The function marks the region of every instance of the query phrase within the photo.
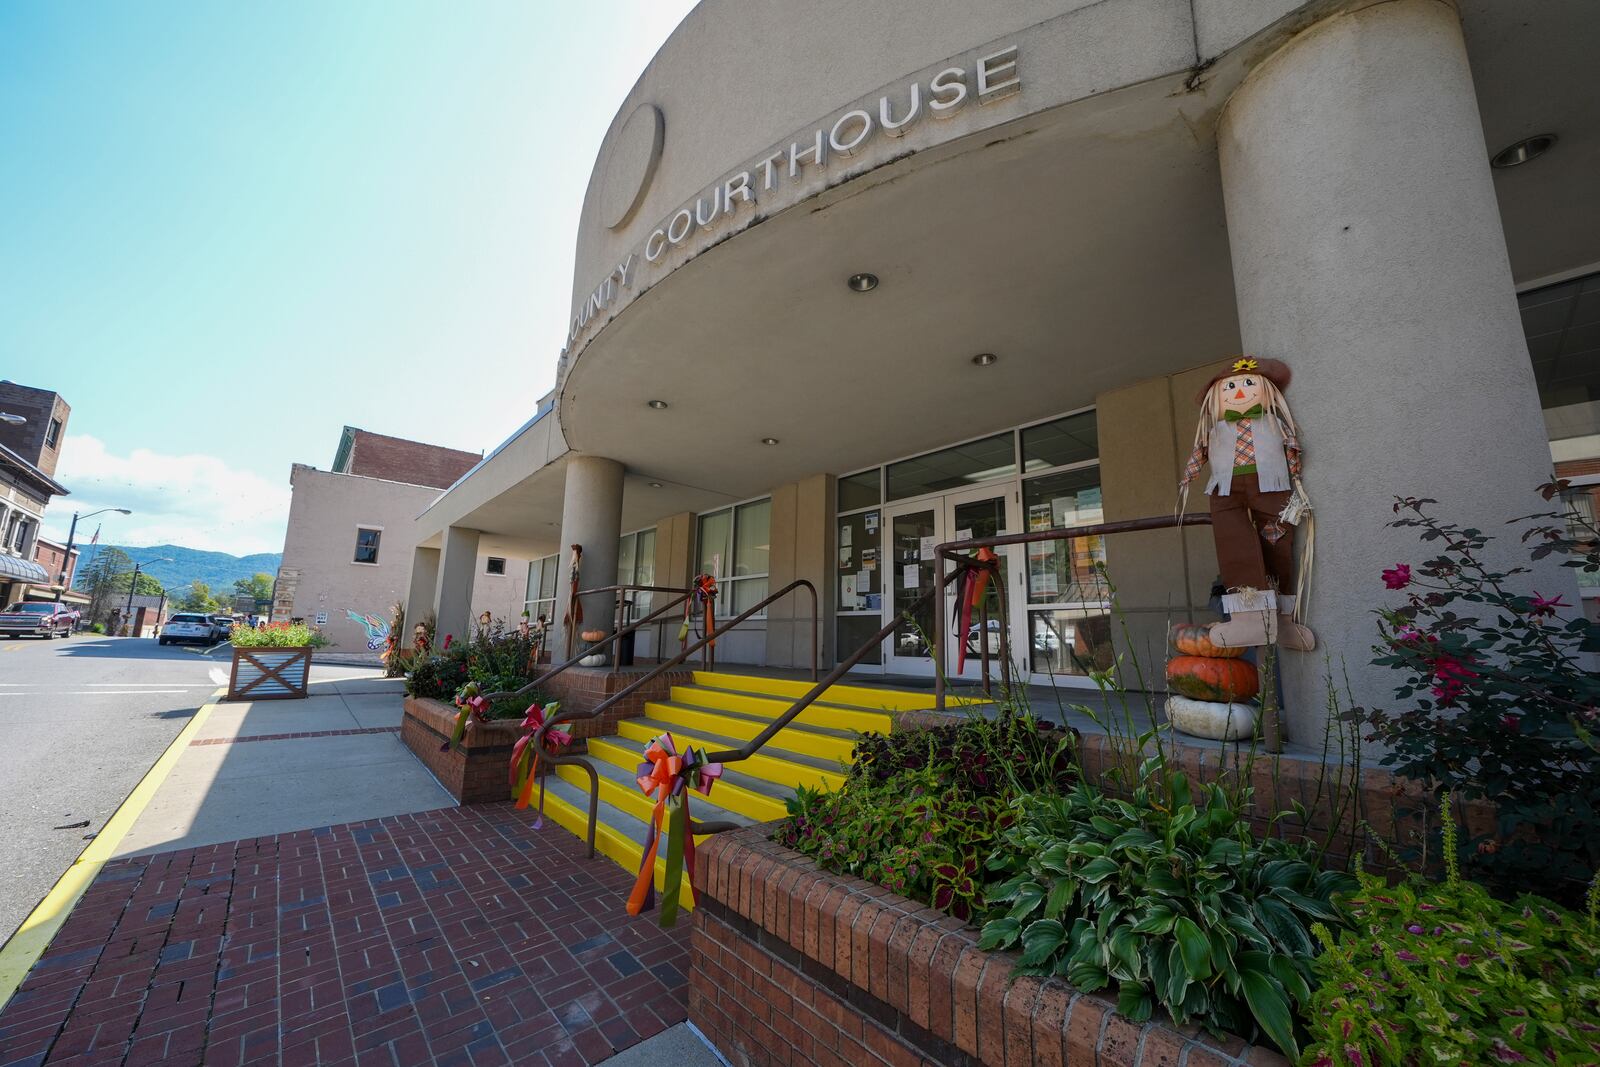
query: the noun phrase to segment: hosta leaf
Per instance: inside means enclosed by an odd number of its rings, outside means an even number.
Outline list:
[[[1266,887],[1281,887],[1298,891],[1313,876],[1313,870],[1309,864],[1299,860],[1286,859],[1269,862],[1262,867],[1260,877],[1262,885]]]
[[[1082,992],[1094,992],[1105,987],[1109,980],[1105,970],[1097,964],[1078,960],[1070,965],[1066,974],[1068,982]]]
[[[1237,866],[1243,860],[1243,850],[1238,841],[1228,838],[1221,838],[1213,842],[1204,860],[1208,866],[1229,868]]]
[[[1309,1002],[1311,998],[1310,987],[1300,969],[1291,958],[1273,953],[1269,958],[1269,971],[1284,988],[1291,1001],[1302,1004]]]
[[[990,903],[1003,903],[1015,900],[1022,886],[1030,881],[1029,876],[1025,873],[1017,876],[990,889],[987,893],[987,898]]]
[[[1054,879],[1046,899],[1044,913],[1046,917],[1059,919],[1075,895],[1078,884],[1076,879],[1062,877]]]
[[[1015,895],[1009,915],[1015,918],[1022,918],[1038,906],[1045,896],[1045,888],[1036,882],[1030,881],[1019,887]]]
[[[1293,1036],[1293,1021],[1287,996],[1281,984],[1267,972],[1267,957],[1265,953],[1244,953],[1240,971],[1241,986],[1246,1001],[1258,1025],[1292,1061],[1299,1059],[1299,1050]]]
[[[1053,919],[1041,919],[1028,924],[1022,935],[1022,943],[1024,947],[1022,962],[1024,966],[1036,966],[1044,962],[1061,947],[1065,939],[1066,931],[1062,923]]]
[[[1156,905],[1138,922],[1133,927],[1133,932],[1140,934],[1165,934],[1171,931],[1176,921],[1177,916],[1171,909],[1164,905]]]
[[[1187,888],[1181,880],[1166,870],[1157,868],[1146,872],[1144,889],[1151,891],[1167,894],[1183,894]]]
[[[1205,934],[1195,922],[1186,916],[1179,916],[1175,923],[1174,934],[1181,951],[1186,973],[1195,979],[1202,980],[1210,976],[1212,972],[1210,944]]]
[[[985,924],[980,937],[979,948],[985,950],[1008,947],[1015,942],[1021,928],[1021,923],[1015,918],[1003,917],[991,921]]]
[[[1256,903],[1255,911],[1262,927],[1285,951],[1300,955],[1310,955],[1313,950],[1312,939],[1300,920],[1289,907],[1279,900],[1269,896],[1260,898]]]
[[[1083,881],[1093,884],[1100,883],[1118,872],[1118,866],[1116,862],[1107,857],[1101,856],[1092,860],[1081,868],[1078,872]]]
[[[1138,979],[1143,977],[1143,962],[1140,955],[1138,940],[1132,933],[1129,927],[1121,926],[1114,931],[1109,941],[1109,948],[1114,961],[1118,965],[1114,968],[1124,979]]]
[[[1067,842],[1058,842],[1039,853],[1037,859],[1038,864],[1048,870],[1063,874],[1069,873],[1069,850]]]
[[[1337,924],[1343,921],[1337,910],[1329,903],[1306,896],[1288,889],[1275,888],[1270,891],[1270,896],[1293,908],[1305,913],[1318,921]]]
[[[1118,1012],[1137,1024],[1149,1019],[1153,1011],[1153,1000],[1143,983],[1123,981],[1119,987]]]

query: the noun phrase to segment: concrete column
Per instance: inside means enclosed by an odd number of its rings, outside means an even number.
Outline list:
[[[832,475],[821,474],[772,489],[769,561],[769,593],[799,578],[809,579],[818,591],[819,602],[815,618],[809,595],[797,590],[768,608],[765,641],[765,662],[767,666],[808,667],[812,651],[812,632],[817,633],[817,655],[821,665],[832,666],[832,627],[822,624],[833,617],[835,574],[833,551],[835,504],[835,480]]]
[[[562,569],[557,584],[556,621],[566,615],[570,589],[567,574],[572,544],[583,547],[579,589],[616,585],[624,471],[622,463],[598,456],[571,456],[566,465],[562,519],[561,548]],[[583,597],[584,628],[612,632],[615,628],[616,603],[614,593]],[[553,654],[557,661],[565,659],[566,637],[564,627],[558,635]]]
[[[1348,666],[1356,703],[1392,703],[1393,672],[1371,666],[1375,606],[1397,602],[1378,579],[1383,566],[1428,555],[1413,531],[1387,529],[1393,495],[1435,496],[1439,515],[1493,532],[1514,516],[1545,509],[1533,491],[1552,471],[1545,431],[1521,326],[1467,58],[1456,10],[1440,0],[1393,0],[1332,17],[1302,33],[1257,68],[1227,103],[1219,127],[1219,151],[1244,353],[1283,359],[1295,373],[1287,396],[1300,426],[1318,529],[1308,619],[1323,644],[1316,653],[1284,653],[1289,740],[1319,745],[1325,718],[1325,651],[1336,674]],[[1571,591],[1571,581],[1552,568],[1536,577],[1538,589]],[[1502,537],[1499,548],[1526,561],[1511,537]]]
[[[453,635],[456,642],[469,639],[474,621],[471,614],[473,585],[476,573],[480,535],[480,531],[451,526],[445,531],[442,553],[438,563],[434,599],[437,616],[437,638],[441,645],[446,635]]]
[[[413,552],[413,560],[407,596],[405,602],[404,632],[399,636],[400,648],[411,648],[415,626],[428,614],[436,611],[435,595],[438,585],[441,551],[435,548],[416,547]]]

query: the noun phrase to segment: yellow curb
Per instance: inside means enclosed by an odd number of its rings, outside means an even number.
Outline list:
[[[211,694],[211,700],[201,706],[125,799],[98,833],[0,950],[0,1011],[4,1007],[66,920],[71,911],[173,769],[185,748],[215,707],[215,701],[227,692],[224,686]]]

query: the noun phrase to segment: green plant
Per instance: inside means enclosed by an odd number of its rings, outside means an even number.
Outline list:
[[[849,780],[884,782],[906,770],[934,768],[953,781],[965,796],[1015,795],[1035,791],[1057,792],[1069,788],[1077,780],[1076,733],[1007,706],[994,720],[974,714],[958,722],[917,730],[863,734],[853,748]]]
[[[235,627],[228,638],[235,648],[250,648],[267,647],[276,648],[325,647],[329,642],[318,630],[302,623],[271,623],[265,627],[255,628],[244,626]]]
[[[1003,801],[993,796],[967,796],[947,777],[927,767],[902,772],[883,782],[863,777],[834,792],[800,788],[789,802],[790,818],[780,825],[774,836],[780,844],[812,856],[827,870],[856,875],[967,920],[981,903],[980,866],[998,831],[1013,820]]]
[[[422,655],[414,659],[404,687],[408,695],[450,702],[456,693],[468,680],[466,657],[462,654],[444,653],[436,655]]]
[[[980,947],[1022,949],[1019,974],[1060,975],[1085,992],[1117,986],[1119,1012],[1141,1022],[1160,1004],[1180,1023],[1194,1021],[1212,1031],[1253,1036],[1258,1030],[1291,1055],[1296,1053],[1295,1009],[1309,1000],[1310,959],[1317,948],[1308,928],[1312,922],[1341,923],[1330,896],[1354,882],[1342,872],[1318,872],[1308,860],[1310,847],[1252,835],[1237,800],[1215,783],[1192,789],[1182,774],[1162,771],[1158,760],[1149,760],[1142,778],[1160,785],[1140,784],[1130,800],[1115,799],[1084,783],[1064,797],[1023,797],[1016,825],[1004,832],[987,866],[1000,880],[986,894],[989,911]]]
[[[1320,925],[1314,929],[1325,950],[1313,965],[1317,983],[1308,1014],[1312,1036],[1305,1062],[1321,1067],[1355,1064],[1401,1067],[1424,1063],[1473,1064],[1532,1062],[1568,1065],[1600,1063],[1600,877],[1591,886],[1588,915],[1580,916],[1538,896],[1526,895],[1509,904],[1493,898],[1480,885],[1460,878],[1447,796],[1444,807],[1446,881],[1432,886],[1416,880],[1392,887],[1370,874],[1359,873],[1360,889],[1345,902],[1354,926],[1336,936]]]
[[[1584,658],[1600,650],[1600,628],[1580,614],[1563,622],[1561,598],[1513,590],[1528,568],[1497,569],[1486,562],[1491,537],[1431,516],[1429,499],[1401,498],[1391,526],[1416,529],[1424,542],[1438,545],[1438,554],[1414,567],[1401,563],[1382,573],[1388,588],[1406,591],[1406,603],[1380,612],[1382,641],[1373,663],[1393,668],[1403,676],[1394,696],[1407,705],[1398,711],[1354,709],[1350,718],[1371,728],[1369,737],[1388,746],[1381,761],[1402,776],[1425,783],[1434,793],[1489,801],[1499,812],[1496,832],[1467,843],[1463,857],[1469,872],[1506,897],[1530,890],[1573,905],[1600,862],[1600,754],[1591,735],[1600,719],[1600,675],[1588,669]],[[1537,515],[1522,540],[1534,542],[1533,558],[1566,554],[1563,565],[1589,573],[1600,570],[1600,531],[1573,516]],[[1564,482],[1543,487],[1547,500],[1561,492]]]

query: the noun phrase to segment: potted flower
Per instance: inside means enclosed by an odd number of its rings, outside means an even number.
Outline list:
[[[328,645],[327,641],[318,630],[299,622],[268,623],[260,627],[235,627],[231,634],[232,660],[227,700],[292,699],[306,698],[313,649]]]

